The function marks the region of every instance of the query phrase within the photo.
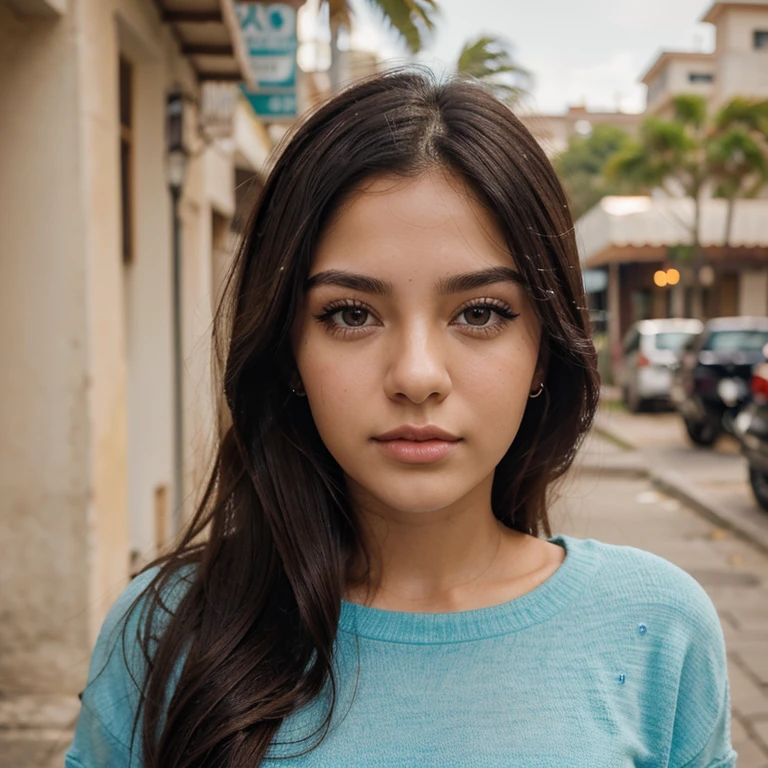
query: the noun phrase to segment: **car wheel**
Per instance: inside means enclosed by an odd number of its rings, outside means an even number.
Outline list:
[[[763,509],[768,511],[768,473],[759,470],[752,467],[749,468],[749,481],[754,495],[758,503]]]
[[[636,389],[628,388],[626,400],[628,410],[633,413],[639,413],[645,410],[647,404],[645,400],[640,397]]]
[[[699,422],[695,422],[685,419],[684,421],[687,433],[691,441],[698,446],[710,447],[715,443],[719,435],[717,428],[709,421]]]

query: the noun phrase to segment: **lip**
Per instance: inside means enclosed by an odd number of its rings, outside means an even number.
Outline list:
[[[373,439],[384,454],[400,462],[414,464],[426,464],[438,462],[452,454],[456,449],[461,439],[453,434],[432,425],[421,427],[407,425],[394,429]]]
[[[380,442],[399,440],[414,442],[438,441],[451,442],[458,442],[460,438],[436,426],[432,425],[420,426],[404,425],[377,436],[373,439]]]

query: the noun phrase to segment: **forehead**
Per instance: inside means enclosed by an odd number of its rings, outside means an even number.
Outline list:
[[[338,210],[320,239],[312,268],[313,272],[331,268],[388,273],[394,278],[400,272],[414,270],[445,273],[498,266],[514,267],[514,261],[507,247],[503,233],[494,217],[478,200],[463,180],[443,170],[432,170],[414,178],[379,176],[363,184]]]

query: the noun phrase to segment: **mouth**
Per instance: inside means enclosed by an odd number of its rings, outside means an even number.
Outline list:
[[[404,426],[395,429],[373,438],[384,454],[399,462],[411,464],[426,464],[438,462],[450,456],[456,449],[461,439],[453,434],[434,426],[417,427],[409,426]]]
[[[405,425],[389,431],[373,438],[375,440],[381,442],[387,442],[397,440],[401,440],[413,442],[444,441],[445,442],[458,442],[460,438],[438,427],[431,425],[421,427]]]

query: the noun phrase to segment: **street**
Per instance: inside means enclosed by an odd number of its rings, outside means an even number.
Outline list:
[[[612,413],[611,419],[622,435],[623,447],[593,432],[577,461],[578,469],[561,489],[561,498],[552,511],[552,531],[645,549],[665,558],[689,572],[704,587],[718,610],[726,641],[732,702],[732,739],[742,768],[768,768],[768,553],[752,544],[744,528],[734,531],[708,517],[658,489],[660,473],[673,473],[676,485],[670,487],[677,493],[682,490],[696,500],[703,495],[719,509],[728,509],[768,532],[768,514],[759,512],[749,495],[740,458],[729,441],[723,440],[714,453],[689,448],[679,436],[674,414],[629,415]],[[638,447],[630,451],[630,438]],[[605,412],[598,423],[605,424]]]

